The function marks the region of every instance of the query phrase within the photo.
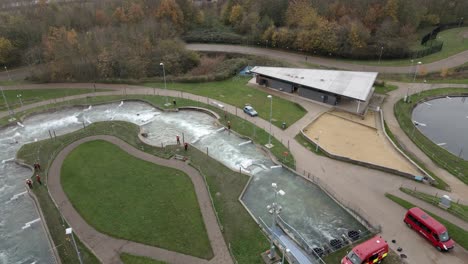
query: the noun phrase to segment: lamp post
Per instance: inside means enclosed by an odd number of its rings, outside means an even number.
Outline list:
[[[83,264],[80,253],[76,244],[74,237],[72,228],[68,228],[64,231],[66,231],[66,235],[70,235],[72,239],[73,244],[79,260],[80,264]]]
[[[273,222],[272,220],[271,230],[272,234],[271,239],[270,251],[269,255],[268,255],[270,259],[274,259],[275,257],[275,248],[273,236],[273,231],[276,225],[277,217],[283,208],[278,204],[277,200],[278,198],[278,194],[284,197],[285,193],[282,189],[278,190],[278,187],[276,183],[272,183],[271,185],[273,189],[274,193],[274,202],[270,205],[267,206],[268,212],[273,215],[272,216]]]
[[[319,134],[316,139],[317,140],[316,147],[316,152],[318,152],[319,145],[319,141],[320,137],[322,131],[320,130],[319,129]]]
[[[0,89],[2,94],[3,100],[4,98],[4,102],[11,117],[12,117],[12,113],[8,103],[7,100],[7,99],[4,93],[3,86],[0,85]],[[5,69],[9,77],[9,74],[6,66],[4,66]]]
[[[378,64],[382,63],[381,62],[381,59],[383,52],[384,47],[382,45],[381,48],[379,58]]]
[[[412,84],[413,82],[413,85],[416,79],[417,74],[419,67],[422,63],[420,60],[418,63],[417,61],[416,67],[414,73],[413,80]],[[407,93],[407,101],[411,101],[410,98],[409,92],[409,88],[408,86]]]
[[[168,93],[167,92],[167,87],[165,75],[165,69],[163,61],[162,63],[161,61],[160,66],[162,66],[163,71],[163,75],[164,83],[165,93]],[[166,94],[165,99],[165,106],[169,106],[170,104],[169,105],[167,94]]]
[[[19,99],[21,107],[23,107],[23,103],[21,97],[22,99],[22,94],[18,94],[17,97]]]
[[[4,66],[4,68],[8,76],[8,78],[11,82],[12,80],[10,74],[7,68],[7,66]]]
[[[270,124],[269,133],[268,144],[264,145],[268,148],[272,148],[274,146],[271,143],[271,135],[272,131],[271,133],[272,127],[272,95],[269,95],[266,97],[270,99]]]
[[[464,17],[461,17],[459,20],[459,22],[458,27],[462,26],[460,25],[464,23],[463,22]]]
[[[283,252],[281,264],[284,264],[285,256],[284,250]],[[287,248],[285,250],[287,255],[290,251],[291,250]]]

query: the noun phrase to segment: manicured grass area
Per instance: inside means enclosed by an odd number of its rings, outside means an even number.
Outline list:
[[[126,253],[124,253],[120,255],[120,257],[124,264],[167,264],[166,262],[158,261],[145,257],[131,255]]]
[[[50,139],[25,145],[18,151],[17,158],[22,160],[31,165],[38,161],[41,165],[42,169],[42,175],[47,175],[50,163],[55,159],[56,154],[66,146],[78,139],[94,135],[112,135],[120,138],[137,148],[145,151],[151,154],[166,157],[173,151],[169,148],[162,149],[149,147],[140,141],[137,136],[139,131],[139,127],[129,123],[113,121],[115,122],[109,122],[95,123],[81,130],[57,137],[55,140]],[[38,199],[48,227],[49,231],[63,263],[79,264],[79,262],[72,243],[64,237],[65,229],[69,226],[55,206],[48,193],[46,184],[33,189],[34,193]],[[89,249],[80,242],[77,236],[74,236],[80,250],[84,263],[101,263],[92,253]]]
[[[330,254],[323,258],[324,262],[328,264],[336,264],[341,263],[341,259],[356,245],[351,245],[344,247]],[[381,262],[384,264],[398,264],[402,263],[402,262],[399,256],[393,250],[389,249],[389,253],[386,258]]]
[[[433,184],[431,185],[435,187],[442,190],[447,190],[449,189],[449,185],[443,180],[436,175],[431,171],[417,158],[412,154],[404,149],[398,141],[387,125],[387,124],[384,120],[384,127],[387,134],[390,138],[397,146],[400,150],[401,150],[413,161],[425,171],[433,178],[437,181]]]
[[[468,184],[468,162],[460,158],[441,147],[435,144],[429,139],[421,133],[415,127],[412,120],[412,111],[418,102],[428,97],[437,96],[468,94],[468,88],[442,88],[432,90],[424,91],[419,94],[410,95],[410,103],[405,103],[401,98],[394,106],[394,113],[398,121],[400,126],[403,130],[414,143],[429,157],[437,164],[441,167],[445,169],[465,183]]]
[[[4,90],[4,93],[7,99],[10,109],[19,108],[21,105],[18,95],[21,95],[21,99],[24,106],[25,105],[33,103],[50,99],[59,98],[79,94],[92,93],[95,91],[92,89],[30,89],[26,90]],[[1,98],[0,103],[0,111],[4,111],[7,109],[5,104],[3,98]],[[97,89],[96,92],[109,91],[104,89]]]
[[[113,144],[103,141],[86,142],[73,150],[65,160],[61,172],[61,182],[65,192],[73,205],[84,219],[99,231],[112,236],[163,248],[207,259],[213,256],[193,185],[189,177],[181,171],[140,160],[125,152]]]
[[[440,200],[440,196],[438,197],[414,190],[402,187],[400,189],[401,191],[426,202],[437,206],[439,204]],[[458,217],[467,222],[468,222],[468,205],[458,204],[455,201],[451,203],[451,207],[447,209],[448,212]]]
[[[456,241],[456,243],[466,249],[468,249],[468,231],[467,231],[436,215],[430,212],[426,211],[426,213],[427,213],[446,227],[448,231],[451,238]],[[415,207],[413,204],[405,200],[393,195],[386,193],[385,196],[396,203],[407,209],[409,209]]]
[[[376,85],[375,88],[375,92],[379,94],[385,94],[394,90],[398,89],[399,88],[395,85],[386,84],[384,85]]]
[[[468,32],[468,27],[463,27],[459,28],[456,28],[443,31],[438,34],[438,40],[445,42],[441,51],[421,58],[414,59],[413,66],[416,62],[420,61],[423,63],[428,63],[440,60],[451,56],[464,51],[468,49],[468,39],[463,39],[462,32]],[[360,64],[380,66],[411,66],[411,60],[409,57],[408,59],[388,60],[381,60],[380,65],[378,60],[367,61],[361,60],[345,60],[348,62],[356,64]],[[419,45],[414,45],[416,51],[424,48],[424,46]],[[420,38],[418,38],[416,42],[420,42]],[[431,31],[428,29],[427,33]],[[383,52],[385,55],[385,48]]]
[[[230,79],[218,82],[196,83],[168,83],[167,88],[190,93],[207,97],[236,106],[242,109],[247,104],[251,104],[262,118],[269,121],[270,111],[270,101],[267,97],[268,93],[246,85],[250,77],[235,77]],[[281,127],[282,121],[291,124],[302,118],[306,114],[306,110],[296,103],[274,96],[273,97],[273,113],[272,117],[274,126]],[[164,87],[164,83],[148,83],[144,86],[153,87]]]

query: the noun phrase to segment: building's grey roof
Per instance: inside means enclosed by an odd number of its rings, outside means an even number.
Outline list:
[[[373,85],[377,76],[378,72],[362,72],[346,71],[324,70],[293,68],[271,67],[265,67],[257,66],[250,70],[251,72],[305,86],[310,87],[355,99],[365,101],[372,90]]]

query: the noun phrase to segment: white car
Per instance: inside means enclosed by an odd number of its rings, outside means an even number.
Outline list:
[[[245,113],[253,117],[258,116],[258,114],[254,109],[252,106],[245,106],[243,110]]]

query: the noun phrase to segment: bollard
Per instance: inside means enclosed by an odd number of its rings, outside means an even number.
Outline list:
[[[239,173],[242,174],[241,169],[241,167],[239,167]]]
[[[50,130],[48,130],[50,138],[51,139],[52,139],[52,135]]]
[[[161,141],[161,148],[163,148],[163,143]]]
[[[209,156],[209,151],[207,146],[206,151],[207,156]]]
[[[83,127],[84,130],[86,127],[84,121],[82,121]]]
[[[56,139],[56,133],[54,129],[53,131],[54,139]]]
[[[182,137],[183,144],[184,142],[185,144],[184,133],[182,133],[182,134],[183,139]]]

